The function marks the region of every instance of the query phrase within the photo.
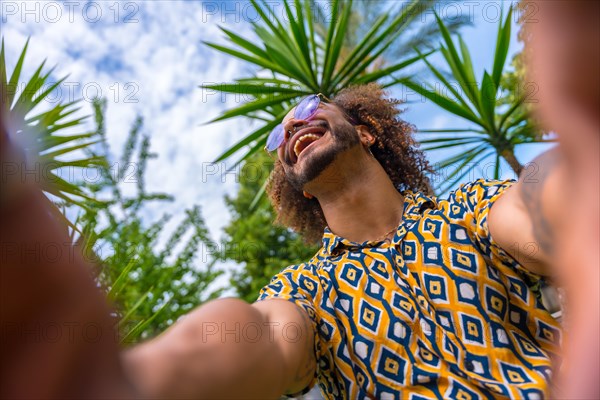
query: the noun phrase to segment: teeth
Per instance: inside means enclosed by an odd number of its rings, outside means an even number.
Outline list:
[[[300,137],[296,142],[294,148],[294,152],[297,158],[299,156],[300,152],[300,143],[306,140],[310,139],[314,141],[315,140],[317,140],[321,137],[318,135],[310,133],[309,133]]]

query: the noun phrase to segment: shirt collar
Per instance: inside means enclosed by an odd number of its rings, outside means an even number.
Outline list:
[[[412,225],[413,222],[419,219],[424,212],[428,209],[437,207],[436,197],[428,196],[419,192],[406,191],[402,193],[404,197],[404,210],[402,220],[398,227],[395,235],[393,239],[394,244],[400,242],[406,234],[407,225]],[[336,255],[336,249],[345,247],[350,248],[356,248],[373,247],[382,243],[384,241],[368,241],[361,243],[351,241],[336,235],[326,226],[322,240],[322,248],[325,256]]]

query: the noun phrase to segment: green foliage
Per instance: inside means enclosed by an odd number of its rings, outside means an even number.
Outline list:
[[[429,12],[436,9],[438,5],[444,7],[444,0],[429,0],[416,2],[404,1],[357,1],[352,12],[349,29],[345,38],[341,58],[347,56],[351,50],[359,44],[361,40],[369,31],[381,15],[388,15],[390,19],[394,19],[403,12],[406,7],[412,7],[412,11],[416,16],[406,29],[382,54],[379,60],[373,63],[371,69],[381,68],[395,60],[402,60],[409,54],[414,54],[415,48],[435,50],[439,44],[440,32],[437,22]],[[445,27],[452,33],[457,31],[462,27],[470,24],[470,15],[449,15],[441,17]],[[321,22],[327,20],[327,11],[320,6],[323,2],[314,2],[312,8],[316,9],[315,28],[321,37],[326,37],[327,26]]]
[[[272,164],[271,158],[265,152],[257,152],[246,162],[241,170],[239,191],[235,197],[227,197],[226,202],[232,215],[232,220],[225,230],[226,235],[219,253],[221,259],[232,261],[242,265],[242,270],[232,273],[231,284],[241,298],[249,302],[254,302],[258,295],[259,290],[268,283],[270,279],[284,268],[290,265],[306,261],[316,253],[318,247],[306,245],[298,235],[288,229],[273,223],[275,217],[267,198],[256,196],[261,191],[262,183],[268,175]],[[258,198],[255,211],[251,211],[251,204]]]
[[[485,70],[480,81],[476,80],[470,53],[461,36],[458,35],[458,49],[450,34],[438,16],[438,23],[442,31],[443,39],[441,50],[443,58],[451,72],[450,76],[454,82],[448,81],[448,74],[436,68],[427,60],[427,56],[423,55],[422,59],[436,78],[443,91],[433,84],[421,85],[413,79],[401,79],[400,82],[447,111],[467,121],[476,127],[468,129],[442,129],[420,130],[421,133],[435,135],[430,138],[420,140],[425,151],[457,149],[461,152],[442,161],[437,167],[441,170],[452,166],[452,172],[446,175],[447,180],[438,188],[442,193],[452,187],[466,175],[474,166],[491,157],[495,157],[494,177],[499,178],[500,158],[504,158],[517,175],[522,170],[522,166],[515,157],[514,151],[515,147],[522,144],[543,141],[541,133],[533,125],[528,107],[523,106],[527,99],[527,91],[519,91],[519,86],[506,79],[502,81],[510,43],[512,6],[505,19],[499,23],[494,59],[491,72]]]
[[[119,308],[115,316],[123,342],[131,342],[160,333],[179,317],[201,303],[218,296],[221,290],[210,290],[209,286],[221,272],[215,269],[213,259],[200,269],[195,261],[199,248],[207,252],[214,248],[198,207],[186,211],[186,215],[161,247],[160,235],[170,218],[167,214],[147,227],[141,216],[144,206],[153,201],[170,201],[171,197],[160,193],[147,193],[144,184],[144,175],[147,161],[154,156],[149,152],[150,142],[147,136],[142,135],[142,122],[139,118],[131,130],[121,159],[109,166],[108,160],[110,152],[106,140],[103,113],[104,103],[95,102],[97,131],[79,132],[86,117],[75,117],[80,100],[50,104],[49,98],[66,78],[51,82],[53,68],[46,70],[44,61],[27,81],[21,76],[28,46],[26,42],[12,73],[8,73],[3,39],[0,54],[0,112],[15,141],[24,148],[29,170],[35,167],[37,183],[53,200],[62,199],[68,217],[77,216],[72,224],[65,218],[70,227],[73,243],[96,267],[94,273],[98,283],[106,288],[108,296]],[[65,180],[60,175],[64,167],[88,172],[78,175],[72,171],[67,175],[86,177],[88,181]],[[51,204],[49,210],[56,210]]]
[[[356,25],[353,20],[359,15],[353,9],[354,2],[333,0],[323,23],[317,27],[314,22],[315,2],[308,0],[284,0],[285,16],[277,15],[265,0],[251,0],[252,6],[261,18],[250,24],[259,40],[250,40],[222,27],[229,43],[227,46],[206,42],[209,47],[247,62],[260,70],[258,75],[240,79],[231,84],[201,85],[205,89],[252,96],[251,101],[226,111],[212,122],[243,116],[265,123],[222,154],[216,161],[227,159],[241,150],[249,147],[237,162],[245,160],[265,145],[268,134],[281,120],[294,103],[306,95],[318,93],[331,96],[347,86],[377,82],[386,87],[397,82],[394,76],[416,62],[420,56],[413,51],[386,65],[382,56],[402,35],[414,28],[413,24],[426,9],[423,5],[433,4],[428,0],[412,0],[403,4],[392,17],[387,13],[380,14],[363,34],[351,44],[348,40],[356,31]]]
[[[500,90],[504,95],[498,99],[498,106],[508,106],[518,103],[521,96],[525,97],[518,107],[515,111],[515,115],[527,115],[527,123],[530,124],[531,135],[535,136],[540,141],[544,141],[544,136],[550,133],[543,130],[540,125],[535,119],[534,107],[537,101],[535,97],[538,89],[537,84],[527,81],[524,55],[522,52],[517,54],[512,58],[511,67],[506,69],[503,74],[500,83]]]
[[[107,289],[109,298],[116,303],[118,310],[117,320],[122,341],[129,343],[158,334],[184,314],[203,302],[218,297],[221,291],[208,288],[221,273],[214,266],[214,259],[200,266],[196,256],[214,253],[216,245],[211,241],[198,207],[186,211],[186,216],[166,239],[160,236],[171,216],[165,215],[148,225],[141,216],[145,206],[154,201],[172,201],[170,197],[162,193],[147,193],[144,182],[147,161],[156,155],[149,152],[150,144],[149,137],[143,134],[143,121],[139,117],[129,133],[120,161],[98,167],[97,179],[81,184],[95,195],[108,197],[103,203],[89,202],[75,222],[83,233],[74,240],[88,258],[97,264],[97,281]],[[99,136],[101,140],[99,151],[91,148],[87,150],[91,157],[104,156],[109,158],[110,152],[106,140],[104,117],[105,102],[94,103]]]
[[[0,87],[4,89],[0,95],[0,110],[11,133],[15,136],[16,141],[24,148],[27,160],[32,164],[26,168],[36,171],[37,182],[44,191],[67,203],[81,206],[94,202],[86,190],[62,178],[60,170],[64,168],[84,169],[105,166],[105,159],[98,155],[81,157],[81,150],[89,147],[98,142],[95,132],[79,132],[66,134],[65,130],[71,129],[79,130],[86,117],[74,117],[79,101],[59,102],[51,107],[42,107],[50,103],[49,97],[62,83],[66,77],[54,82],[50,81],[54,68],[46,69],[44,61],[27,81],[21,74],[26,55],[29,41],[25,45],[11,74],[8,74],[5,56],[4,38],[3,37],[0,53]]]

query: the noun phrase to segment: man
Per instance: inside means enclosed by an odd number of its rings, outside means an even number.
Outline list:
[[[283,269],[262,291],[258,302],[251,305],[231,298],[204,305],[158,338],[129,351],[124,360],[133,383],[146,395],[156,396],[269,398],[302,392],[318,381],[327,398],[430,398],[541,397],[548,393],[551,369],[561,338],[560,327],[540,302],[537,291],[541,275],[548,273],[549,255],[538,243],[535,209],[552,214],[554,205],[549,200],[540,200],[531,208],[532,194],[553,190],[553,173],[529,177],[533,183],[479,180],[463,186],[444,200],[429,195],[428,164],[411,137],[412,127],[398,119],[397,102],[386,99],[380,87],[370,85],[343,90],[331,103],[317,95],[308,97],[290,112],[268,138],[268,147],[279,155],[269,189],[279,220],[311,239],[324,232],[321,250],[308,262]]]
[[[351,397],[362,391],[369,397],[445,397],[462,398],[505,391],[515,398],[547,390],[546,376],[557,338],[557,326],[535,300],[535,285],[530,286],[552,261],[571,288],[572,332],[567,355],[570,366],[564,398],[598,398],[598,122],[598,2],[536,2],[532,27],[535,59],[531,65],[541,89],[548,88],[541,99],[544,123],[561,134],[566,170],[555,152],[542,155],[517,183],[476,181],[442,200],[431,197],[423,173],[428,167],[410,138],[408,125],[400,122],[386,135],[389,120],[397,116],[376,88],[352,90],[339,95],[332,104],[320,103],[316,114],[302,121],[293,110],[268,144],[277,148],[280,159],[269,190],[282,220],[312,238],[328,225],[324,247],[312,261],[283,270],[261,293],[261,301],[252,305],[233,299],[217,300],[197,309],[158,338],[124,353],[119,364],[113,335],[103,335],[98,343],[82,340],[81,332],[49,342],[4,329],[14,322],[51,326],[75,323],[76,330],[89,324],[109,330],[108,313],[95,291],[80,257],[64,257],[54,263],[40,263],[32,252],[23,257],[4,246],[7,242],[28,250],[47,243],[68,243],[68,238],[44,208],[44,199],[38,189],[3,174],[0,210],[2,249],[1,288],[2,356],[0,360],[0,397],[52,398],[119,397],[277,398],[282,393],[296,393],[311,385],[317,376],[329,397]],[[0,114],[0,157],[3,163],[20,163],[5,130]]]

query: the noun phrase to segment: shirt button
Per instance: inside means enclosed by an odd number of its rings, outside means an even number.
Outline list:
[[[472,371],[474,369],[474,365],[473,365],[472,361],[468,360],[466,360],[465,365],[467,369],[467,370]]]

